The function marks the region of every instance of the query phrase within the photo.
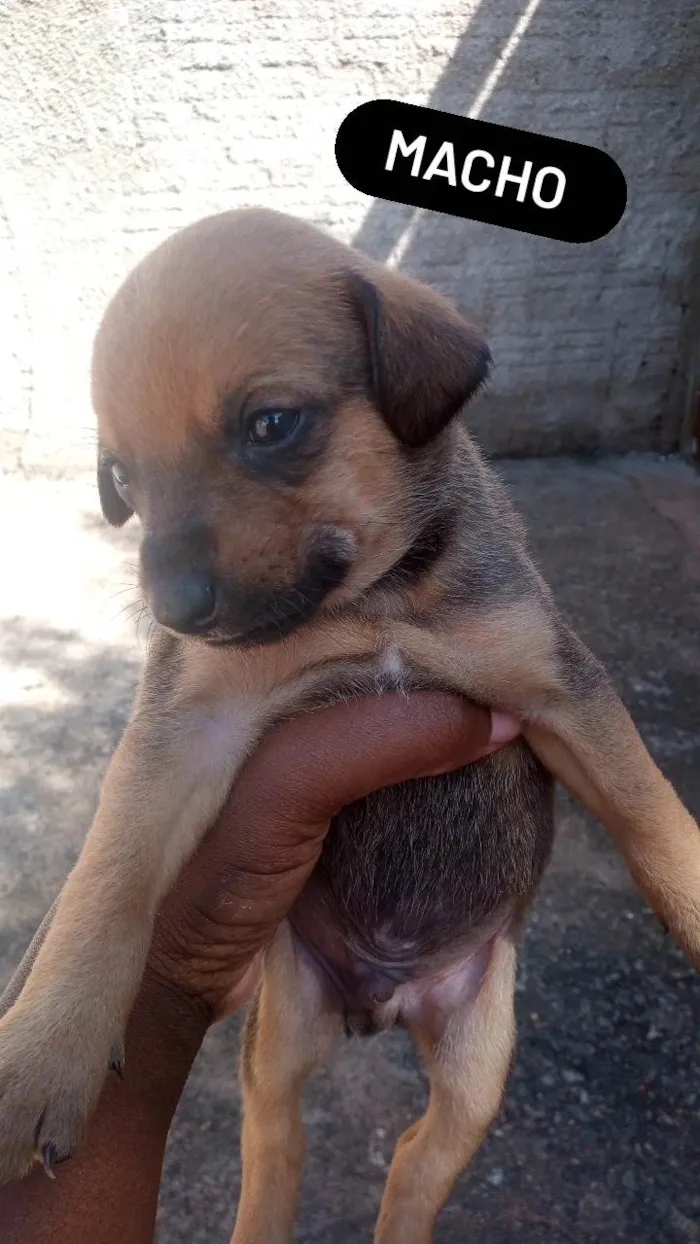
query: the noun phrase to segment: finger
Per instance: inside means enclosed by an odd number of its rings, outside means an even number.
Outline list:
[[[440,692],[418,692],[408,697],[392,693],[337,704],[280,724],[271,731],[245,767],[235,793],[239,807],[248,790],[255,790],[258,807],[262,797],[272,810],[284,806],[290,819],[314,822],[331,818],[344,806],[376,790],[411,779],[461,767],[502,745],[505,724],[498,714],[494,724],[490,711],[458,696]]]
[[[491,730],[489,742],[470,756],[470,763],[498,750],[506,743],[516,738],[521,732],[521,725],[517,719],[506,714],[493,712],[491,716]],[[462,767],[463,762],[459,762],[457,766],[453,763],[438,766],[435,770],[417,776],[438,776],[447,772],[456,767]]]
[[[520,736],[521,731],[521,723],[516,718],[506,713],[491,711],[491,730],[489,752]]]

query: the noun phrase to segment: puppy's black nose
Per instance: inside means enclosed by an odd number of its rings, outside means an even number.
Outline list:
[[[162,625],[183,634],[203,633],[213,625],[217,610],[216,594],[213,580],[208,574],[194,570],[163,577],[150,585],[149,598],[150,608],[156,620]]]

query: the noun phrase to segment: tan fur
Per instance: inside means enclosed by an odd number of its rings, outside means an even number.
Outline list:
[[[139,987],[157,906],[219,809],[243,761],[271,721],[335,687],[341,691],[393,651],[421,684],[451,689],[522,716],[533,752],[606,824],[629,863],[632,875],[695,964],[700,966],[700,833],[651,759],[627,713],[594,658],[565,627],[526,552],[502,491],[459,426],[446,427],[434,444],[447,463],[462,455],[480,491],[472,523],[457,551],[414,586],[363,605],[362,593],[404,555],[419,534],[409,481],[434,450],[404,452],[394,432],[406,375],[445,404],[480,337],[438,295],[344,248],[302,223],[253,211],[220,216],[177,235],[140,265],[109,307],[96,341],[93,388],[103,446],[129,462],[157,464],[153,487],[136,489],[135,504],[146,532],[167,532],[178,520],[185,494],[202,506],[216,538],[216,568],[259,586],[294,583],[306,534],[320,521],[341,529],[358,552],[350,572],[316,619],[276,643],[250,648],[214,648],[157,631],[131,719],[107,772],[94,822],[21,993],[0,1023],[0,1180],[23,1174],[47,1143],[66,1154],[79,1142]],[[431,1076],[431,1097],[426,1116],[398,1143],[377,1228],[376,1244],[428,1244],[435,1215],[499,1106],[513,1043],[514,948],[506,936],[495,942],[487,977],[469,1013],[455,1015],[439,1042],[414,1032]],[[246,1048],[243,1192],[234,1244],[288,1244],[303,1150],[298,1101],[304,1077],[324,1051],[335,1029],[298,965],[286,926],[270,950]],[[315,473],[298,489],[272,488],[243,471],[231,496],[224,453],[207,456],[222,393],[240,394],[243,403],[309,393],[334,409],[328,443]],[[342,270],[362,275],[380,292],[383,319],[380,345],[391,391],[383,420],[367,388]],[[468,595],[481,563],[465,579],[463,604],[444,605],[462,562],[488,543],[502,522],[517,549],[503,583]],[[498,555],[497,545],[482,567],[487,585]],[[426,489],[418,516],[425,522],[434,504]],[[519,596],[510,580],[519,573],[524,584]]]
[[[516,964],[515,946],[506,938],[495,941],[487,974],[474,1006],[454,1015],[438,1043],[419,1029],[411,1033],[426,1065],[430,1083],[430,1097],[425,1115],[399,1138],[389,1172],[374,1239],[376,1244],[432,1244],[434,1219],[452,1191],[456,1179],[473,1157],[500,1108],[515,1043],[514,993]]]
[[[232,1244],[287,1244],[292,1235],[305,1146],[300,1107],[302,1090],[309,1073],[324,1060],[340,1029],[339,1017],[325,1010],[322,995],[314,976],[298,961],[288,929],[282,926],[267,952],[262,982],[247,1019],[241,1062],[241,1077],[244,1108],[242,1139],[243,1182]]]
[[[409,1028],[430,1079],[430,1098],[425,1115],[399,1138],[388,1176],[375,1235],[375,1244],[431,1244],[434,1219],[449,1195],[457,1177],[471,1159],[500,1108],[515,1043],[514,995],[516,950],[510,937],[497,937],[491,950],[487,972],[475,1005],[456,1013],[439,1039],[418,1023]],[[267,953],[263,981],[248,1015],[241,1058],[244,1113],[242,1143],[243,1183],[232,1244],[288,1244],[292,1234],[304,1153],[304,1140],[300,1111],[301,1092],[309,1073],[323,1062],[340,1031],[339,1018],[328,1010],[314,977],[296,955],[287,930],[282,927]]]

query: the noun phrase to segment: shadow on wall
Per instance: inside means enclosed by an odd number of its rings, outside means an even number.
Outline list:
[[[480,0],[428,103],[432,108],[557,136],[607,149],[625,170],[629,192],[627,213],[609,236],[580,247],[375,199],[353,241],[359,249],[437,287],[487,331],[496,365],[489,396],[470,413],[468,422],[487,451],[494,454],[533,455],[642,449],[659,451],[677,449],[684,419],[692,340],[687,313],[692,274],[685,244],[697,230],[687,117],[659,84],[665,68],[676,59],[654,6],[643,0],[634,12],[608,14],[597,0],[573,10],[562,0],[503,0],[498,6]],[[639,134],[639,109],[645,100],[652,108],[654,134]],[[665,158],[658,148],[672,132]]]
[[[470,117],[497,120],[501,117],[483,115],[510,60],[516,52],[542,0],[504,0],[496,14],[486,0],[480,1],[452,57],[437,83],[428,103],[432,108]],[[399,259],[402,269],[414,275],[426,261],[414,241],[419,225],[421,239],[427,243],[435,239],[437,246],[426,247],[426,253],[440,256],[440,238],[460,239],[469,222],[382,200],[375,200],[354,240],[354,244],[381,262]],[[492,231],[492,227],[473,222],[481,229]],[[433,227],[424,232],[426,223]]]

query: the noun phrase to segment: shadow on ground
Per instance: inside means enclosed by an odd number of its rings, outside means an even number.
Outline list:
[[[0,736],[2,852],[0,863],[0,964],[7,969],[34,932],[38,908],[49,905],[79,850],[96,800],[98,782],[126,721],[141,662],[138,653],[124,655],[123,649],[87,643],[79,631],[29,623],[19,618],[4,620],[0,653],[6,669],[21,667],[25,672],[11,703],[3,704]],[[38,704],[32,692],[40,692]]]

